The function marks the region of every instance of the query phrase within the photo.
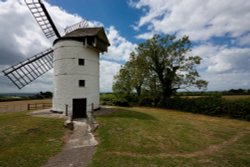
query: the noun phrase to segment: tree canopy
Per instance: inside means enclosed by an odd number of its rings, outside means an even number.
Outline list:
[[[122,93],[126,95],[130,95],[136,92],[137,96],[145,95],[149,95],[159,100],[164,101],[172,95],[179,89],[197,88],[202,89],[206,88],[208,82],[201,79],[196,68],[199,63],[200,65],[201,58],[198,56],[194,56],[190,55],[191,47],[191,43],[188,36],[184,36],[178,40],[174,35],[159,36],[161,35],[154,35],[154,37],[138,45],[135,51],[130,54],[130,58],[115,76],[113,86],[113,91],[116,92]]]

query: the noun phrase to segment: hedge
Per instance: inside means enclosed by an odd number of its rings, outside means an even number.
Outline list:
[[[240,119],[244,119],[250,121],[250,99],[243,99],[233,100],[233,101],[220,98],[216,97],[204,97],[202,98],[191,99],[179,98],[171,98],[167,100],[164,104],[162,103],[160,107],[166,108],[169,109],[173,109],[185,111],[189,112],[202,114],[214,116],[223,116]]]

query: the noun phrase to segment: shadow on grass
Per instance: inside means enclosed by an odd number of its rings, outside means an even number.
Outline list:
[[[96,116],[99,117],[112,118],[116,117],[123,118],[128,118],[144,120],[157,120],[156,118],[148,114],[143,113],[135,111],[128,110],[122,109],[108,108],[110,109],[104,108],[106,109],[101,109],[101,111],[97,111],[97,112]]]

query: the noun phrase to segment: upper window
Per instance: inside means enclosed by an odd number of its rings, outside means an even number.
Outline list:
[[[84,66],[85,62],[84,59],[78,59],[78,65],[83,66]]]
[[[85,80],[79,80],[79,87],[85,87]]]

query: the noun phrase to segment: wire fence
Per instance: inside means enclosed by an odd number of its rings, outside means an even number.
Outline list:
[[[52,103],[36,103],[32,104],[27,104],[27,109],[30,110],[45,109],[51,108],[52,107]]]

